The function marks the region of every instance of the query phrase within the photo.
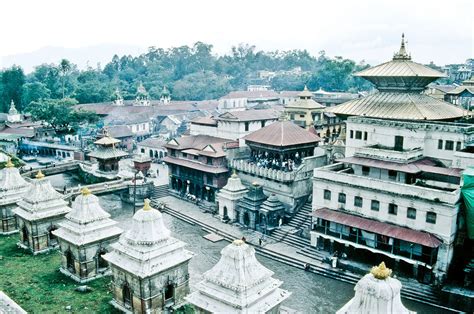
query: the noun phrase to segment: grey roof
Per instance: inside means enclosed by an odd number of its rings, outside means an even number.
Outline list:
[[[463,117],[466,113],[463,109],[446,102],[423,94],[417,93],[383,92],[379,92],[366,97],[349,101],[335,107],[327,108],[326,112],[332,112],[339,115],[354,116],[362,116],[387,119],[412,120],[450,120]]]
[[[244,137],[246,142],[252,142],[274,146],[278,146],[279,147],[306,144],[315,144],[321,140],[317,135],[313,134],[290,121],[277,121]]]
[[[254,99],[279,99],[280,96],[279,93],[273,90],[265,90],[261,91],[233,91],[226,95],[220,98],[223,99],[227,99],[246,98],[251,100]]]
[[[163,148],[164,144],[165,146],[167,142],[165,139],[161,138],[149,138],[137,143],[138,146],[141,146],[153,148]]]
[[[101,148],[86,154],[90,157],[101,159],[119,158],[121,157],[128,156],[128,153],[125,152],[115,148],[109,147],[107,148]]]
[[[220,115],[215,120],[234,121],[248,121],[271,120],[275,120],[279,118],[280,114],[277,110],[271,109],[264,109],[260,110],[249,110],[241,111],[227,112]]]
[[[115,125],[113,126],[108,126],[107,129],[111,137],[117,138],[132,137],[133,135],[132,131],[125,125]]]
[[[445,93],[448,93],[453,90],[457,88],[457,86],[455,85],[442,85],[434,83],[432,83],[427,86],[427,87],[431,88],[436,89]]]

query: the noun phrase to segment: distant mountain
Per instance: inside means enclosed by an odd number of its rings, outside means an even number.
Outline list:
[[[0,69],[12,66],[14,64],[22,66],[22,67],[27,74],[32,71],[35,66],[45,63],[58,63],[62,58],[66,58],[73,63],[77,64],[80,69],[84,69],[88,65],[95,68],[99,62],[102,67],[111,60],[115,53],[120,56],[125,55],[138,55],[145,52],[147,48],[138,46],[118,44],[102,44],[87,47],[75,48],[53,47],[44,47],[32,52],[5,56],[0,57]]]

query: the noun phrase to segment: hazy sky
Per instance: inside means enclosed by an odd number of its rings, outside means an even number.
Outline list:
[[[281,1],[241,0],[235,1],[185,0],[153,1],[57,0],[0,1],[1,16],[0,21],[1,36],[0,57],[11,56],[0,61],[0,67],[9,66],[18,54],[29,53],[48,46],[71,48],[76,48],[107,44],[117,44],[135,46],[145,49],[150,46],[167,47],[194,43],[200,41],[213,44],[217,53],[229,52],[231,46],[240,43],[250,43],[264,50],[306,49],[315,54],[325,49],[328,55],[339,55],[357,60],[364,59],[372,64],[388,60],[399,45],[401,32],[405,32],[408,42],[407,46],[415,61],[426,63],[433,60],[436,64],[459,63],[474,55],[474,0],[429,1],[417,0],[384,1],[380,0],[350,1],[305,1],[293,0]],[[90,55],[87,59],[95,63],[95,55]]]

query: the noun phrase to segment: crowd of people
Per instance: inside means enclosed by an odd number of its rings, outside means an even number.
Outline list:
[[[301,163],[301,158],[299,153],[295,153],[294,158],[287,158],[283,159],[277,158],[272,156],[274,155],[270,155],[266,152],[252,155],[251,160],[253,162],[259,167],[261,167],[279,170],[287,172],[290,172],[296,169]]]

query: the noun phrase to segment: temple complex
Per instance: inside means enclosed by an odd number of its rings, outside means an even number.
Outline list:
[[[114,138],[109,135],[107,130],[104,129],[103,137],[94,142],[96,149],[88,154],[89,158],[96,160],[98,163],[98,168],[92,171],[93,175],[109,179],[113,179],[117,176],[119,169],[119,163],[120,159],[128,155],[127,153],[116,147],[120,142],[120,140]],[[84,168],[85,171],[89,170]]]
[[[58,246],[57,238],[52,232],[58,228],[60,222],[64,220],[65,215],[71,211],[71,208],[67,206],[67,202],[63,200],[63,195],[57,192],[53,187],[48,179],[47,180],[40,170],[33,181],[30,187],[25,194],[23,199],[18,202],[18,207],[14,208],[14,212],[17,216],[20,233],[20,237],[19,246],[30,251],[34,254],[43,253]]]
[[[16,207],[16,203],[22,198],[29,188],[30,184],[24,180],[20,174],[18,169],[14,167],[14,165],[9,158],[4,169],[1,170],[0,175],[0,212],[1,214],[0,235],[7,235],[18,231],[17,222],[12,210]]]
[[[422,93],[428,84],[446,75],[431,68],[412,61],[406,50],[403,34],[400,48],[391,61],[375,66],[357,73],[354,75],[366,79],[374,84],[378,92],[362,98],[351,100],[335,107],[330,108],[326,110],[344,118],[351,116],[361,116],[375,118],[403,120],[417,120],[452,121],[464,117],[466,113],[463,109],[442,100],[436,99]]]
[[[229,220],[233,222],[238,219],[237,203],[247,192],[247,188],[242,184],[240,178],[234,172],[228,180],[226,185],[220,190],[217,197],[217,201],[219,206],[219,215],[221,219],[225,221]]]
[[[204,274],[204,278],[196,287],[196,291],[186,297],[186,300],[193,305],[197,313],[280,313],[280,304],[289,297],[292,293],[280,288],[283,282],[279,280],[272,278],[273,272],[263,266],[256,258],[254,249],[241,240],[236,240],[221,250],[221,257],[217,264]]]
[[[122,231],[114,220],[110,219],[110,214],[103,210],[99,203],[99,199],[90,192],[88,188],[83,188],[81,195],[77,196],[72,205],[72,210],[65,216],[65,220],[59,223],[60,228],[52,232],[57,236],[62,257],[60,271],[78,282],[83,283],[105,275],[109,270],[107,262],[103,259],[103,255],[109,251],[110,244],[117,241]]]
[[[401,300],[400,291],[402,286],[399,280],[390,277],[392,271],[386,267],[384,261],[378,266],[374,266],[369,274],[365,275],[355,286],[355,296],[346,304],[342,308],[335,313],[338,314],[359,314],[374,313],[397,314],[416,314],[416,312],[410,311],[402,304]]]
[[[313,134],[290,121],[277,121],[244,137],[248,149],[246,153],[236,156],[230,160],[230,167],[236,171],[245,186],[250,186],[254,182],[260,183],[268,194],[274,193],[283,204],[288,215],[292,216],[305,201],[311,193],[311,182],[310,178],[314,168],[326,165],[326,156],[324,152],[316,147],[321,140],[317,135]]]
[[[143,209],[137,211],[133,218],[131,228],[122,234],[119,241],[112,245],[112,250],[102,257],[109,262],[113,277],[112,281],[114,298],[111,303],[116,308],[127,313],[162,313],[166,310],[176,309],[181,306],[184,301],[184,297],[189,293],[189,281],[188,264],[193,255],[190,251],[185,250],[185,243],[170,236],[170,232],[164,224],[162,214],[157,210],[151,207],[149,200],[146,200]]]

